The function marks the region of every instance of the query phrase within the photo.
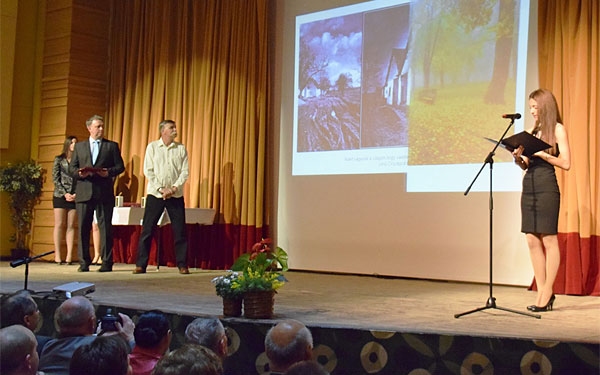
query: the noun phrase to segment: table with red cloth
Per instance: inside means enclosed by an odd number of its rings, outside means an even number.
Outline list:
[[[141,233],[144,208],[137,206],[129,206],[127,207],[115,207],[112,220],[113,228],[113,259],[115,263],[122,263],[135,264],[137,255],[138,242]],[[215,209],[195,208],[186,208],[186,226],[188,238],[188,266],[195,268],[201,268],[201,264],[206,261],[202,252],[203,244],[209,243],[211,230],[215,215]],[[169,218],[166,210],[159,220],[158,224],[153,230],[154,235],[152,240],[149,257],[149,265],[164,265],[171,267],[176,266],[173,235]]]

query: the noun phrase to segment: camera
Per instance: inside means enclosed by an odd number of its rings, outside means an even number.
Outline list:
[[[113,315],[112,313],[112,309],[109,308],[104,316],[101,318],[100,322],[100,326],[101,330],[105,332],[114,331],[118,331],[116,324],[118,322],[122,325],[123,323],[121,317],[117,315]]]

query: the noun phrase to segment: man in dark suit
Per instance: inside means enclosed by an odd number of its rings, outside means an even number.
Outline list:
[[[91,259],[89,251],[90,235],[95,210],[100,231],[101,243],[102,265],[98,272],[112,272],[113,258],[112,218],[115,198],[112,179],[124,171],[124,163],[117,143],[103,138],[104,130],[104,122],[101,116],[95,115],[86,121],[86,125],[90,134],[90,138],[76,144],[72,157],[70,166],[72,174],[77,181],[76,192],[76,208],[78,216],[79,231],[78,244],[78,256],[80,265],[78,272],[88,272]]]
[[[64,301],[55,311],[54,320],[58,334],[57,338],[49,341],[42,350],[39,367],[40,371],[47,375],[60,375],[69,374],[70,363],[74,353],[77,349],[96,341],[97,319],[94,306],[90,300],[83,296],[75,296]],[[116,331],[111,331],[110,335],[117,335],[132,347],[134,343],[135,324],[129,316],[119,313],[120,321],[115,322]]]

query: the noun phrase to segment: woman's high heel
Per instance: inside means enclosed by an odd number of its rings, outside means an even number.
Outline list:
[[[536,305],[528,306],[528,308],[530,311],[537,312],[541,312],[552,311],[553,309],[553,304],[555,300],[555,296],[553,293],[552,295],[548,302],[545,306],[541,307]],[[531,310],[530,308],[531,306]]]

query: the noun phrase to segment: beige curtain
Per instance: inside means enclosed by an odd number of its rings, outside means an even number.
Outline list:
[[[109,136],[120,143],[127,170],[117,181],[117,191],[122,193],[127,201],[139,202],[145,191],[146,182],[142,171],[145,148],[149,142],[158,138],[158,123],[164,119],[173,119],[177,124],[180,142],[187,146],[190,166],[190,176],[185,188],[186,207],[214,208],[217,212],[216,225],[204,243],[194,245],[206,247],[207,255],[201,267],[217,269],[229,267],[235,257],[249,249],[250,245],[266,235],[265,201],[265,151],[267,126],[266,122],[268,89],[267,64],[267,0],[205,0],[201,1],[129,0],[113,2],[112,11],[108,112],[106,124]]]
[[[539,58],[540,86],[551,90],[557,98],[570,141],[572,168],[566,172],[561,170],[558,174],[561,193],[561,214],[559,222],[559,237],[562,255],[561,270],[555,286],[557,292],[581,295],[600,295],[600,232],[600,199],[599,177],[600,165],[600,114],[600,90],[598,84],[600,80],[600,3],[596,0],[539,0]]]

